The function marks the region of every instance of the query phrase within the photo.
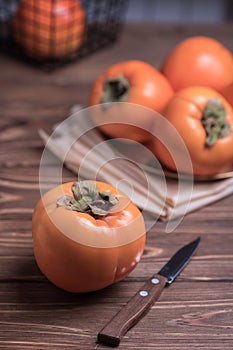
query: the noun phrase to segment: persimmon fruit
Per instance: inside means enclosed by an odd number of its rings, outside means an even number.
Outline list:
[[[191,160],[193,174],[199,176],[212,176],[227,171],[232,170],[233,166],[233,109],[221,94],[212,89],[204,87],[187,87],[175,93],[173,97],[164,110],[163,116],[175,129],[184,143],[189,153]],[[156,128],[160,128],[164,142],[162,142],[157,138],[153,138],[153,152],[163,165],[170,170],[186,173],[190,171],[187,167],[184,155],[184,150],[176,146],[174,139],[174,134],[168,131],[167,123],[160,123]]]
[[[161,71],[169,80],[175,91],[182,89],[189,86],[204,86],[212,88],[218,91],[233,81],[233,57],[232,52],[218,41],[213,38],[205,36],[193,36],[182,41],[173,49],[171,51],[165,59],[162,65]]]
[[[113,186],[103,182],[86,180],[79,182],[68,182],[54,188],[44,194],[35,207],[32,219],[32,230],[35,259],[40,269],[47,278],[58,287],[71,292],[88,292],[101,289],[123,279],[127,275],[136,267],[143,253],[146,234],[143,216],[139,210],[124,193],[118,190]]]
[[[93,119],[102,131],[110,137],[117,138],[123,138],[143,143],[147,142],[149,137],[148,129],[150,131],[155,113],[152,113],[149,109],[160,113],[173,94],[173,90],[167,78],[161,74],[158,70],[146,62],[134,60],[131,60],[117,63],[109,67],[96,78],[91,87],[88,102],[89,106],[99,105],[99,109],[95,108]],[[146,107],[143,110],[140,106]]]

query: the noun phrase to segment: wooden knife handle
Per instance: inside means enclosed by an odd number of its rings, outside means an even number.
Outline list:
[[[104,343],[113,346],[118,346],[122,337],[124,336],[126,332],[144,316],[146,312],[148,312],[153,303],[158,299],[162,291],[166,284],[167,280],[166,278],[158,274],[151,277],[129,301],[110,321],[98,334],[98,342]]]

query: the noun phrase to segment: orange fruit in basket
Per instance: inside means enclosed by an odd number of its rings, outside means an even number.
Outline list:
[[[34,58],[40,59],[57,58],[62,58],[70,56],[74,54],[83,42],[85,26],[85,13],[79,1],[75,0],[22,0],[19,4],[13,19],[13,34],[16,42],[24,49],[26,54]]]
[[[170,53],[165,60],[162,66],[162,71],[169,80],[175,91],[194,85],[203,86],[212,88],[218,91],[222,89],[225,86],[231,83],[233,79],[233,56],[231,51],[229,50],[218,41],[212,38],[203,36],[193,36],[195,37],[190,37],[178,44]]]

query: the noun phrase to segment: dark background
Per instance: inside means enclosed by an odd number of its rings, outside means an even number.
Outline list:
[[[128,23],[133,21],[142,22],[169,22],[204,23],[216,23],[233,20],[233,0],[129,0],[129,5],[126,19]]]

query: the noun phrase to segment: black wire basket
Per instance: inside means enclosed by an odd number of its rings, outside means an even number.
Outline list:
[[[123,25],[128,3],[128,0],[0,0],[0,50],[31,63],[47,69],[53,69],[79,59],[102,48],[106,47],[113,43],[118,39]]]

